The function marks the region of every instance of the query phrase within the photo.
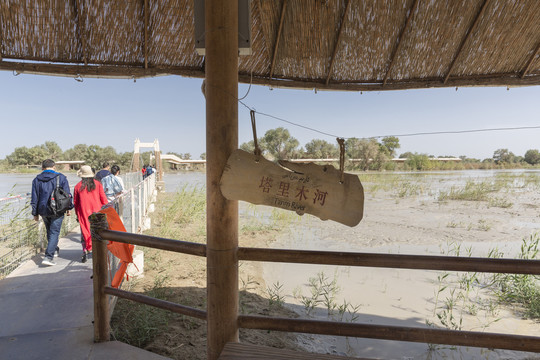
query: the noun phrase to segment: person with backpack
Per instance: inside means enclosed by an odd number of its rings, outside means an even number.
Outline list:
[[[42,164],[42,172],[34,178],[32,184],[31,203],[32,213],[35,221],[39,221],[40,215],[45,225],[48,244],[45,253],[42,263],[44,265],[51,266],[55,265],[54,258],[55,254],[59,254],[58,242],[64,215],[70,216],[70,211],[73,207],[73,200],[70,191],[68,180],[63,174],[56,172],[55,163],[52,159],[45,159]]]
[[[75,211],[77,215],[81,230],[81,241],[83,249],[83,254],[81,260],[83,263],[87,261],[87,257],[92,253],[92,242],[90,228],[90,223],[88,218],[91,214],[100,210],[102,206],[108,203],[101,182],[94,179],[94,173],[91,167],[83,164],[77,174],[82,180],[75,186],[73,195],[74,201]]]
[[[146,171],[146,177],[149,177],[152,173],[153,175],[154,170],[151,164],[147,166]]]

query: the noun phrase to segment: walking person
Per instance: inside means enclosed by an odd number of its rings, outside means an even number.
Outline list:
[[[86,262],[87,258],[91,253],[92,249],[92,242],[90,230],[90,223],[88,218],[91,214],[100,210],[102,206],[108,203],[101,182],[94,179],[94,174],[90,166],[84,165],[78,172],[78,176],[81,177],[81,181],[75,186],[74,193],[74,203],[75,209],[81,229],[81,241],[83,249],[83,254],[81,259],[82,263]]]
[[[44,258],[42,262],[43,265],[52,266],[57,264],[53,260],[55,254],[59,254],[58,242],[61,228],[64,217],[64,213],[60,214],[53,214],[49,206],[49,200],[57,185],[63,189],[71,197],[68,180],[63,174],[56,172],[55,162],[51,159],[45,159],[42,164],[42,172],[34,178],[32,185],[31,202],[32,213],[35,221],[39,221],[39,216],[41,216],[45,225],[48,245],[46,249]],[[69,208],[65,213],[68,217],[70,214],[69,209],[74,208],[72,199]]]
[[[104,162],[102,165],[102,169],[101,170],[97,172],[95,176],[96,180],[100,181],[105,177],[111,174],[110,169],[110,165],[108,162]]]
[[[142,174],[143,180],[145,179],[147,175],[146,174],[147,169],[148,165],[146,164],[145,163],[141,170]]]
[[[112,174],[113,174],[120,185],[121,187],[121,192],[116,196],[118,197],[124,193],[126,192],[125,186],[123,180],[120,176],[120,167],[117,165],[113,165],[111,169]],[[123,198],[119,198],[117,202],[115,204],[115,209],[119,215],[121,220],[123,216]]]
[[[152,174],[154,173],[154,169],[152,165],[150,163],[147,167],[146,173],[146,177],[148,177]]]
[[[111,202],[115,200],[117,196],[121,195],[124,189],[123,180],[119,176],[120,169],[118,165],[113,165],[111,168],[111,174],[106,176],[101,179],[101,182],[103,186],[105,194],[109,202]]]

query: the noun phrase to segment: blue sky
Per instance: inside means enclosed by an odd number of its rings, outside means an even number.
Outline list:
[[[200,88],[202,80],[177,77],[162,77],[136,80],[84,79],[83,83],[70,78],[20,74],[16,76],[9,72],[0,72],[0,101],[3,135],[0,145],[0,159],[9,154],[17,147],[38,145],[50,140],[57,142],[64,151],[79,143],[113,146],[118,151],[132,151],[135,137],[146,143],[158,138],[162,151],[188,152],[195,158],[205,151],[205,103]],[[507,88],[460,88],[375,92],[334,92],[267,88],[253,85],[243,102],[258,111],[344,137],[362,137],[423,132],[523,126],[540,126],[540,87]],[[507,148],[519,156],[529,149],[540,149],[540,129],[527,130],[447,135],[433,135],[400,138],[401,147],[397,153],[409,151],[429,154],[437,156],[448,155],[482,158],[491,157],[496,149]],[[303,145],[316,137],[335,143],[335,139],[267,117],[257,115],[257,135],[262,136],[267,129],[285,127]],[[248,109],[239,104],[239,133],[240,143],[251,140],[252,134]],[[246,95],[248,85],[240,84],[239,97]]]

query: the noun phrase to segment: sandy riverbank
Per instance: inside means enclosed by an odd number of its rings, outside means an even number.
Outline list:
[[[377,187],[378,181],[364,183],[366,195],[364,218],[358,226],[352,228],[307,217],[276,240],[272,247],[281,248],[382,253],[476,256],[484,257],[495,249],[506,257],[515,257],[518,253],[524,237],[529,238],[540,226],[540,196],[537,185],[520,176],[471,179],[477,183],[499,183],[496,191],[489,191],[484,201],[447,200],[439,201],[442,193],[449,192],[452,187],[462,189],[466,183],[447,182],[444,176],[403,176],[389,187]],[[489,332],[540,336],[540,323],[530,320],[523,320],[521,310],[498,305],[489,293],[480,288],[489,281],[489,275],[447,273],[432,271],[340,267],[286,264],[265,264],[263,268],[265,282],[272,284],[278,281],[283,285],[287,306],[304,317],[322,319],[340,317],[337,309],[332,310],[333,315],[329,316],[327,307],[322,304],[307,314],[305,299],[310,296],[314,286],[309,286],[309,279],[323,273],[329,284],[335,279],[339,289],[335,293],[334,306],[346,303],[356,308],[352,316],[359,322],[376,324],[421,327],[430,324],[437,327]],[[444,346],[362,339],[350,339],[302,335],[299,342],[307,349],[318,352],[338,353],[373,358],[398,359],[521,359],[540,358],[535,354],[474,348],[453,348]],[[463,285],[467,280],[471,286],[467,291]],[[452,310],[448,309],[448,303],[454,303]]]
[[[310,216],[300,217],[293,213],[240,203],[240,246],[385,253],[455,255],[467,256],[468,248],[476,256],[486,256],[490,250],[496,248],[508,257],[515,257],[524,237],[529,237],[539,226],[540,206],[540,175],[518,173],[482,173],[481,178],[463,172],[431,174],[381,174],[362,176],[366,197],[364,218],[358,226],[351,228],[331,222],[324,222]],[[535,335],[540,337],[540,324],[522,318],[520,310],[496,304],[489,294],[480,290],[469,274],[447,275],[441,272],[426,271],[294,265],[242,262],[240,266],[240,309],[241,313],[327,319],[422,327],[429,323],[443,328],[439,315],[452,327],[452,321],[466,330]],[[537,354],[470,348],[453,349],[447,346],[292,334],[273,332],[252,332],[240,330],[241,342],[294,349],[302,348],[309,351],[372,358],[401,359],[539,359]],[[168,313],[154,313],[120,300],[112,320],[115,326],[136,326],[141,332],[129,334],[141,347],[177,359],[206,359],[206,329],[205,322]],[[133,281],[132,290],[202,309],[206,306],[206,276],[204,259],[147,249],[145,253],[145,277]],[[157,206],[152,229],[147,234],[204,243],[204,194],[198,202],[188,200],[189,219],[172,217],[165,209],[177,209],[186,199],[173,200],[170,196],[162,196]],[[326,290],[333,288],[332,310],[330,317],[323,301],[307,313],[301,297],[310,297],[309,279],[323,272]],[[464,188],[468,178],[476,183],[497,184],[481,201],[439,200],[441,193]],[[273,294],[285,302],[284,308],[272,305],[268,298]],[[468,280],[473,286],[465,293],[458,284]],[[451,312],[445,311],[450,300],[457,304]],[[340,315],[339,306],[346,306],[348,311]],[[197,207],[203,208],[194,216],[191,210]],[[478,282],[488,281],[479,275]]]

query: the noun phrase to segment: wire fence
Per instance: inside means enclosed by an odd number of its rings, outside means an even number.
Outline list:
[[[30,194],[22,194],[0,198],[0,278],[7,276],[22,263],[44,249],[47,243],[45,227],[41,219],[36,223],[31,215],[30,200]],[[139,233],[146,229],[149,225],[147,221],[148,210],[156,195],[156,175],[152,174],[143,180],[141,173],[133,173],[121,174],[125,187],[125,191],[111,203],[119,214],[128,232]],[[75,229],[79,224],[73,211],[71,216],[64,216],[60,237],[62,237]],[[118,260],[111,255],[111,269],[115,270],[118,266]]]

